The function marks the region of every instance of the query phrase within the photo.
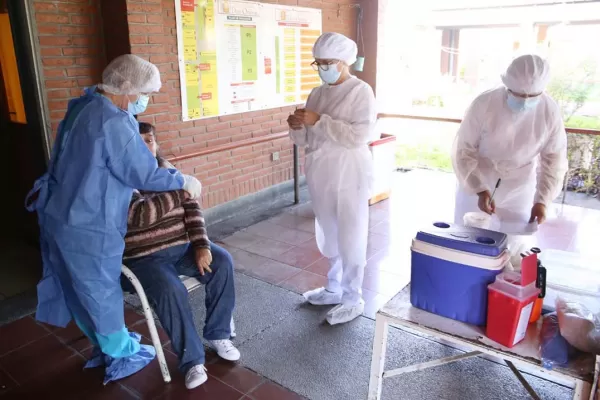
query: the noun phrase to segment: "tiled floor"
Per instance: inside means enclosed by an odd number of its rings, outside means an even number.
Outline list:
[[[56,330],[38,324],[30,316],[0,327],[0,400],[48,397],[67,399],[185,399],[212,399],[277,400],[300,399],[296,395],[245,368],[220,361],[213,354],[208,361],[209,382],[197,390],[187,391],[183,384],[183,378],[176,370],[176,358],[167,345],[168,340],[162,331],[162,337],[174,382],[167,385],[163,383],[156,361],[142,372],[114,384],[102,387],[102,370],[81,371],[91,346],[75,326]],[[453,206],[452,196],[444,196],[444,201],[440,201],[441,194],[453,193],[454,181],[451,177],[427,173],[419,174],[415,173],[396,190],[390,200],[371,207],[368,259],[363,286],[366,303],[365,315],[372,318],[378,309],[410,281],[410,244],[415,232],[425,224],[438,220],[451,221]],[[233,255],[239,272],[298,293],[326,284],[328,265],[317,249],[314,238],[314,218],[310,205],[303,205],[239,232],[222,241]],[[590,255],[600,254],[596,239],[600,232],[600,211],[567,206],[553,206],[548,222],[541,226],[537,236],[538,245],[543,249],[550,248],[578,252]],[[147,330],[143,318],[128,309],[126,316],[128,326],[148,337]],[[404,196],[405,190],[418,189],[418,195]]]
[[[55,329],[38,323],[30,316],[0,327],[0,399],[36,399],[41,398],[117,400],[136,399],[261,400],[301,400],[301,397],[269,381],[248,369],[221,360],[213,353],[207,353],[207,365],[209,380],[197,390],[189,391],[185,388],[182,375],[177,371],[177,358],[170,350],[166,334],[161,329],[160,334],[173,381],[169,384],[164,383],[156,361],[137,374],[103,387],[103,368],[83,370],[83,366],[91,351],[90,343],[73,323],[64,329]],[[126,310],[126,320],[131,330],[147,335],[146,323],[143,317],[130,310]],[[149,343],[147,336],[142,341]]]
[[[366,303],[365,315],[374,319],[375,312],[410,281],[410,243],[416,232],[426,224],[438,220],[453,222],[453,196],[447,196],[444,202],[438,203],[438,197],[445,193],[453,193],[455,178],[450,174],[421,171],[414,171],[412,176],[402,181],[402,187],[396,187],[395,194],[390,200],[372,206],[370,210],[370,227],[368,247],[368,261],[363,284],[363,292]],[[238,232],[221,242],[232,253],[238,271],[256,278],[298,293],[324,285],[329,266],[327,260],[322,257],[317,248],[314,235],[314,216],[310,204],[305,204],[273,218]],[[600,254],[594,237],[598,237],[600,230],[600,210],[588,209],[573,206],[554,204],[548,212],[548,221],[541,226],[533,241],[542,249],[553,249],[580,253],[592,256]],[[401,192],[407,187],[416,187],[425,181],[427,187],[421,188],[418,196],[404,197]]]

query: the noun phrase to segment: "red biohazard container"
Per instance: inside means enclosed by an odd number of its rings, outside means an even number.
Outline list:
[[[512,272],[504,272],[496,277],[496,281],[488,286],[488,307],[486,331],[486,335],[491,339],[501,344],[506,347],[511,348],[525,338],[526,333],[535,300],[539,297],[540,290],[536,287],[534,282],[526,286],[520,286],[521,278],[520,273]]]

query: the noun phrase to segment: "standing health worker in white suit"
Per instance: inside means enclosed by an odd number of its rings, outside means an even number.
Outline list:
[[[316,233],[318,246],[322,254],[329,259],[328,286],[303,293],[308,302],[315,305],[336,305],[327,315],[327,320],[331,325],[349,322],[363,313],[364,307],[361,290],[366,262],[369,212],[368,207],[372,177],[372,158],[367,144],[372,140],[376,121],[375,97],[370,86],[350,74],[349,67],[356,61],[357,53],[356,43],[343,35],[335,33],[325,33],[316,42],[313,49],[315,61],[312,65],[318,72],[324,84],[313,90],[307,100],[306,109],[297,110],[288,120],[291,138],[296,145],[306,147],[306,178],[316,218]]]
[[[568,166],[567,155],[567,139],[560,109],[550,96],[544,92],[550,78],[548,61],[534,55],[525,55],[514,59],[501,78],[505,86],[481,94],[473,102],[467,112],[457,134],[452,155],[454,170],[458,178],[459,184],[456,197],[455,222],[461,223],[466,212],[481,210],[489,214],[497,212],[502,221],[501,211],[523,221],[544,223],[547,208],[560,192]],[[491,192],[499,178],[501,183],[491,203]]]

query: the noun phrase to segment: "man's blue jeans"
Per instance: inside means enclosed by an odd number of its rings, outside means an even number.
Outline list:
[[[150,305],[158,316],[171,341],[173,349],[179,358],[179,368],[184,375],[192,366],[206,363],[203,344],[195,328],[192,311],[189,303],[187,290],[179,278],[179,274],[197,278],[206,288],[206,318],[203,335],[206,340],[230,339],[230,324],[235,303],[235,296],[233,262],[231,255],[224,249],[211,243],[212,261],[210,266],[212,273],[200,274],[195,262],[194,249],[189,245],[174,246],[143,257],[125,260],[124,264],[136,275],[144,289]],[[135,290],[126,278],[122,276],[121,283],[125,291],[131,292]]]

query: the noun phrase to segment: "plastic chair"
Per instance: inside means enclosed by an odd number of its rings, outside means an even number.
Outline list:
[[[171,378],[165,356],[162,347],[154,319],[151,308],[149,304],[144,290],[141,284],[133,272],[123,264],[122,267],[122,272],[132,284],[136,292],[140,299],[150,335],[152,343],[156,350],[156,353],[164,383],[169,383]],[[194,278],[184,277],[179,277],[184,279],[184,284],[189,293],[201,285],[202,284]],[[231,337],[236,337],[234,321],[232,317],[231,324]]]

